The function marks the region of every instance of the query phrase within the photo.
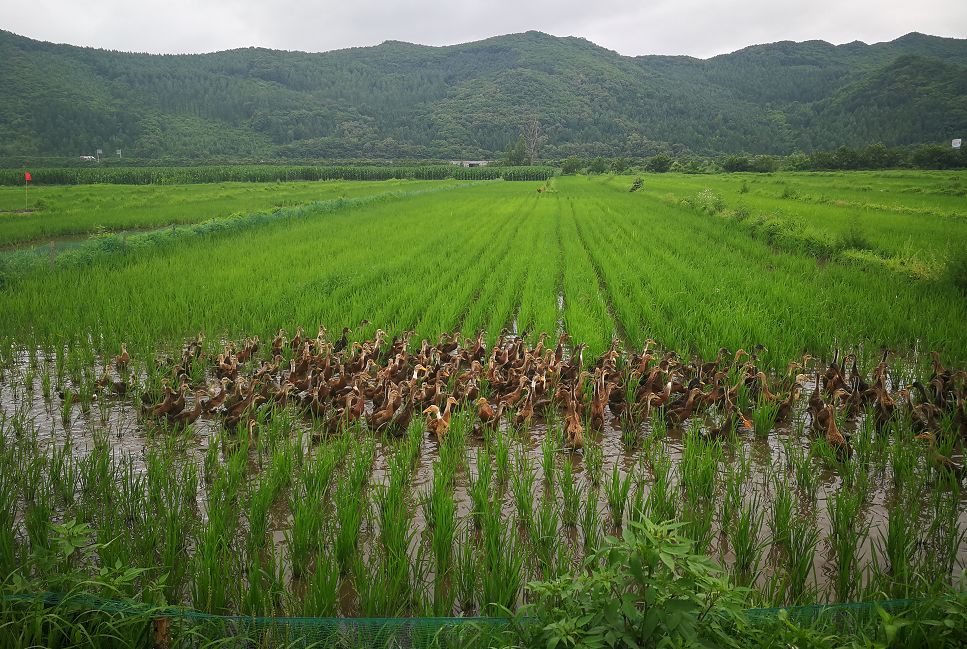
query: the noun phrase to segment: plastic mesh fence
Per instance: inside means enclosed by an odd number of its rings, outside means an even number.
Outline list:
[[[432,647],[461,647],[534,622],[537,618],[476,617],[349,618],[345,617],[267,617],[211,614],[179,607],[155,607],[128,601],[102,599],[86,595],[64,595],[53,593],[8,595],[2,598],[7,607],[40,607],[66,619],[74,616],[87,621],[93,612],[107,619],[124,620],[127,629],[140,625],[147,646],[178,648],[184,647],[221,646],[314,648],[321,647],[422,649]],[[769,622],[783,611],[791,618],[804,623],[818,619],[856,620],[876,615],[877,607],[896,613],[929,600],[902,599],[885,601],[748,609],[745,614],[751,623]]]

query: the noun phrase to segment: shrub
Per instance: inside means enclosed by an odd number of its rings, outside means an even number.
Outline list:
[[[590,164],[588,169],[590,173],[597,174],[602,174],[606,172],[608,168],[607,162],[604,157],[598,156],[593,159]]]
[[[649,170],[655,173],[664,173],[670,170],[673,162],[672,158],[670,156],[663,154],[658,154],[647,161],[646,165]]]
[[[603,547],[585,561],[585,570],[578,577],[568,576],[545,582],[533,582],[528,586],[532,599],[523,614],[538,617],[538,638],[530,645],[544,647],[689,646],[723,637],[729,620],[739,617],[747,590],[732,587],[711,560],[695,551],[693,542],[682,536],[680,523],[655,523],[646,518],[639,522],[629,522],[621,539],[609,538]]]
[[[867,236],[856,222],[851,222],[848,230],[840,234],[838,240],[838,247],[841,249],[872,250],[873,246]]]
[[[711,214],[715,214],[723,210],[725,206],[724,202],[722,198],[709,189],[705,189],[695,197],[694,204],[704,212]]]
[[[722,162],[722,167],[725,172],[740,172],[749,171],[751,166],[749,158],[745,156],[735,155],[731,155]]]
[[[561,171],[565,175],[570,175],[578,173],[583,168],[584,164],[582,160],[576,156],[570,156],[563,161]]]
[[[967,297],[967,250],[960,250],[951,257],[947,265],[947,275],[952,284],[959,290],[961,294]]]

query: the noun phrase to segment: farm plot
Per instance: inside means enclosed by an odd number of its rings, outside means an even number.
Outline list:
[[[709,585],[748,607],[914,597],[954,592],[967,555],[962,459],[967,422],[965,299],[947,279],[908,273],[857,255],[822,257],[765,239],[729,215],[721,178],[646,178],[642,191],[628,192],[631,178],[576,178],[521,183],[497,182],[411,193],[152,244],[112,249],[11,277],[0,291],[0,412],[0,572],[25,571],[39,589],[68,588],[106,566],[130,567],[133,577],[110,585],[124,596],[186,605],[211,613],[275,616],[401,616],[498,614],[542,599],[527,583],[581,575],[614,534],[671,520],[682,526],[649,533],[685,535],[691,550],[713,557],[726,571]]]

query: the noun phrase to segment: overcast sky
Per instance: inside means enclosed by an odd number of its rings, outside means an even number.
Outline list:
[[[655,54],[687,54],[704,58],[753,44],[786,40],[823,39],[837,44],[857,40],[870,43],[893,39],[910,31],[967,38],[967,0],[475,0],[471,2],[456,0],[293,0],[283,3],[260,0],[32,0],[28,2],[3,1],[1,28],[36,39],[93,47],[157,53],[205,52],[251,46],[315,52],[399,40],[431,45],[452,44],[534,29],[560,36],[580,36],[626,55]]]

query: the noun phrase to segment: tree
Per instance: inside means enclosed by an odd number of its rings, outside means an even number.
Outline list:
[[[515,143],[508,144],[502,162],[505,166],[521,166],[527,164],[527,154],[525,140],[522,134]]]
[[[627,158],[621,157],[620,156],[613,159],[611,163],[611,171],[617,174],[621,174],[626,171],[629,166],[629,162]]]
[[[578,156],[570,156],[564,160],[562,164],[562,174],[567,175],[571,175],[579,172],[584,165],[583,161]]]
[[[739,155],[730,155],[722,163],[723,170],[727,172],[742,172],[750,170],[750,162],[748,157]]]
[[[961,162],[961,157],[958,151],[948,146],[940,145],[923,145],[915,150],[910,158],[914,166],[923,169],[947,169],[957,167]]]
[[[654,173],[665,173],[671,168],[673,161],[671,157],[665,154],[658,154],[647,161],[647,168]]]
[[[753,158],[750,163],[750,170],[755,172],[766,173],[770,173],[776,171],[778,167],[776,159],[771,156],[764,155],[760,155]]]
[[[526,149],[527,163],[531,165],[536,164],[539,159],[539,151],[541,142],[543,138],[541,126],[539,121],[536,116],[533,116],[525,122],[523,130],[523,136],[526,142]]]
[[[608,167],[607,162],[602,156],[596,156],[591,162],[589,166],[589,172],[591,173],[598,174],[605,173]]]

